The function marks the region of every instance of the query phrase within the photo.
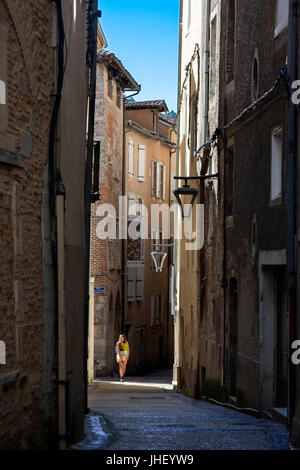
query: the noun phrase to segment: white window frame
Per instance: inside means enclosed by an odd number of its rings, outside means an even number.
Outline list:
[[[275,26],[274,35],[275,39],[288,25],[289,17],[289,0],[277,0],[276,4],[275,13]],[[282,12],[284,7],[286,7],[287,5],[287,15],[279,20],[278,17],[279,12]]]
[[[270,190],[270,197],[271,203],[273,203],[281,200],[282,194],[282,175],[283,153],[283,129],[281,126],[272,130],[271,139],[271,167]]]

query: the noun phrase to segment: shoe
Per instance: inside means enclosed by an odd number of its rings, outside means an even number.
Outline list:
[[[124,382],[123,378],[120,378],[120,382]]]

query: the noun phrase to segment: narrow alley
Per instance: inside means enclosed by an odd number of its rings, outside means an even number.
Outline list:
[[[288,440],[288,434],[285,426],[271,421],[261,419],[203,401],[199,401],[185,396],[172,389],[171,380],[171,371],[167,370],[138,377],[129,377],[124,383],[120,383],[117,378],[98,379],[89,387],[89,394],[90,418],[99,415],[96,419],[100,422],[102,439],[98,440],[98,449],[113,450],[251,450],[285,450],[289,449]],[[95,449],[95,438],[93,442],[82,442],[80,449]]]

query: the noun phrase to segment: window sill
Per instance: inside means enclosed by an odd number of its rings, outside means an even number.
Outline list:
[[[278,206],[281,205],[282,197],[280,196],[270,201],[270,207]]]
[[[284,21],[284,22],[277,26],[274,31],[274,39],[275,39],[281,35],[281,33],[285,32],[287,30],[288,26],[288,22],[286,21]]]
[[[22,168],[24,168],[24,163],[22,159],[16,155],[12,153],[0,148],[0,163],[3,163],[8,165],[17,167]]]

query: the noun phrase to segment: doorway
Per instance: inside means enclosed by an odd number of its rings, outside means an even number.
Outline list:
[[[285,252],[267,252],[262,256],[261,254],[260,277],[260,332],[261,354],[261,405],[262,409],[275,409],[281,411],[281,413],[286,414],[288,398],[288,333],[286,275],[285,258]]]
[[[236,278],[231,278],[229,284],[229,306],[230,310],[229,314],[230,338],[229,361],[229,367],[230,379],[229,377],[230,396],[236,397],[237,393],[237,366],[238,344],[238,316],[237,312],[238,292],[238,284]]]

